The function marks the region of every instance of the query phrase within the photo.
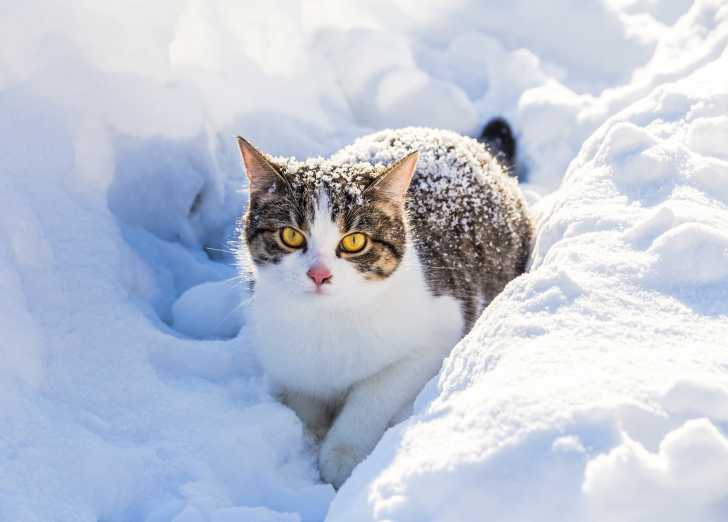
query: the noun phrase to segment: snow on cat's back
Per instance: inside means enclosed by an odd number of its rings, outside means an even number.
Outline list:
[[[362,137],[332,156],[333,161],[346,163],[365,162],[373,164],[390,164],[414,150],[419,151],[419,159],[408,193],[407,208],[413,239],[430,287],[435,294],[454,295],[462,304],[466,330],[470,329],[482,310],[503,288],[507,283],[525,270],[529,254],[533,226],[516,179],[510,176],[505,166],[479,142],[451,131],[416,127],[392,130],[388,129]]]

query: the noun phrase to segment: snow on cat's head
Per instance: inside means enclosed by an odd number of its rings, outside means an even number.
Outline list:
[[[265,156],[240,137],[238,142],[249,180],[250,202],[244,221],[243,240],[256,271],[256,294],[302,300],[308,305],[356,303],[369,302],[388,286],[392,275],[401,267],[407,245],[406,223],[404,205],[405,197],[417,160],[417,153],[412,153],[388,168],[366,164],[338,164],[318,158],[302,162]]]

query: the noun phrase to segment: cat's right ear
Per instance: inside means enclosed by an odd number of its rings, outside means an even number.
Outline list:
[[[289,186],[288,182],[276,168],[267,159],[264,155],[243,138],[238,136],[237,141],[248,179],[251,193],[266,190],[278,183]]]
[[[398,200],[403,200],[406,194],[416,167],[419,156],[419,151],[413,151],[392,165],[375,179],[364,191],[367,192],[383,192]]]

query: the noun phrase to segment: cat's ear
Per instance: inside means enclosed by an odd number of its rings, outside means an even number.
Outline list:
[[[282,183],[286,186],[290,186],[288,182],[277,169],[275,166],[270,163],[264,155],[243,138],[238,136],[237,141],[245,168],[246,173],[249,180],[249,186],[252,193],[267,189],[277,183]]]
[[[419,155],[418,150],[410,153],[398,161],[377,177],[365,190],[365,192],[383,192],[396,199],[403,199],[406,194],[416,167]]]

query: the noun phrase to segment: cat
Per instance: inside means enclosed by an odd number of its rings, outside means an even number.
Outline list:
[[[327,159],[316,158],[303,161],[267,156],[240,137],[238,143],[249,182],[250,200],[242,223],[240,264],[254,273],[254,293],[247,309],[247,334],[276,395],[295,412],[320,443],[319,464],[321,478],[338,489],[359,462],[369,454],[385,431],[436,373],[452,348],[471,328],[486,305],[514,278],[526,270],[533,226],[517,183],[487,146],[450,131],[412,127],[369,134]]]

